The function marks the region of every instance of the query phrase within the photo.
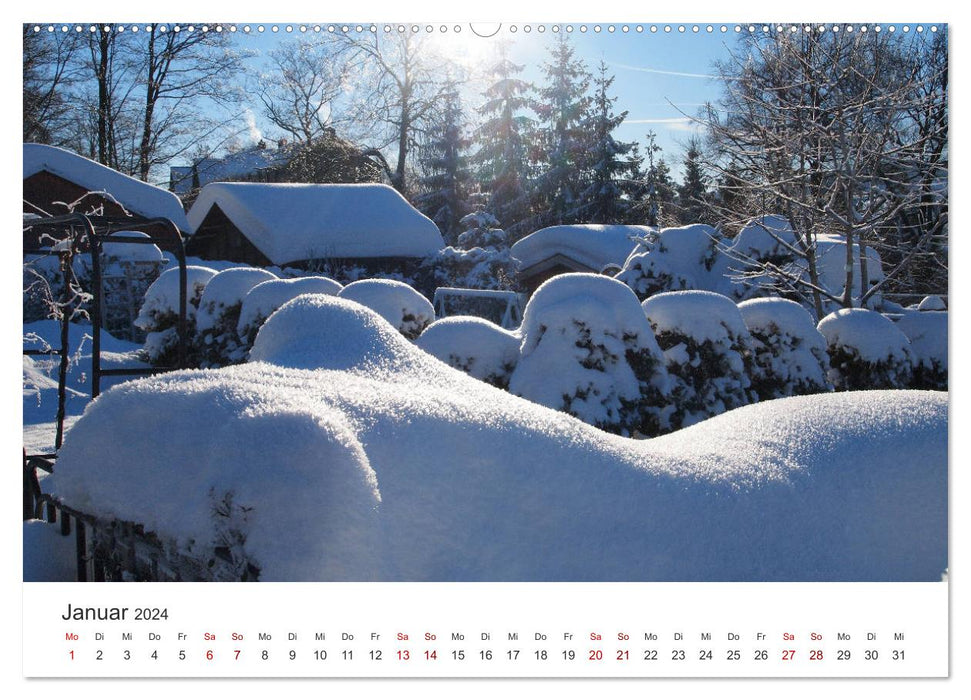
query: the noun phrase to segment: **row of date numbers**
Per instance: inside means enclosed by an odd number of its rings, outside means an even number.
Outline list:
[[[838,661],[849,661],[860,658],[866,661],[876,661],[882,658],[878,649],[867,649],[856,655],[850,649],[840,649],[827,654],[821,649],[802,651],[783,648],[775,658],[785,662],[795,661],[799,653],[812,662],[823,661],[827,658],[834,658]],[[416,658],[427,661],[438,661],[438,650],[425,650],[423,654],[413,656],[409,649],[399,649],[391,658],[398,661],[407,662]],[[586,661],[599,662],[611,658],[600,649],[590,649],[586,654]],[[640,656],[643,661],[660,661],[663,657],[658,649],[645,649]],[[671,649],[670,660],[676,662],[688,661],[689,655],[685,649]],[[757,662],[768,662],[771,657],[768,649],[755,649],[751,658]],[[740,649],[730,649],[725,652],[724,659],[729,662],[741,661],[744,657]],[[712,661],[717,657],[712,649],[700,649],[697,653],[697,661]],[[638,657],[626,649],[617,650],[613,660],[623,662]],[[561,659],[569,662],[585,658],[574,650],[561,650]],[[499,658],[491,649],[483,649],[478,652],[478,660],[487,662]],[[219,653],[234,661],[244,660],[243,650],[235,649]],[[383,661],[385,657],[383,650],[370,650],[364,659],[377,662]],[[327,661],[330,657],[326,649],[317,649],[312,651],[312,658],[317,661]],[[532,652],[536,661],[546,661],[556,657],[543,649]],[[905,661],[905,649],[893,649],[888,656],[894,661]],[[506,661],[520,661],[521,649],[506,650]],[[355,657],[354,650],[341,650],[337,658],[343,661],[353,661]],[[450,656],[453,661],[466,661],[466,650],[452,650]],[[255,653],[256,660],[268,661],[271,657],[270,650],[264,649]],[[202,652],[205,661],[216,661],[217,653],[212,649]],[[120,653],[124,661],[135,660],[131,650],[125,649]],[[103,650],[99,649],[94,652],[94,661],[102,661],[106,658]],[[296,650],[290,650],[283,658],[294,662],[298,657]],[[178,653],[177,659],[184,661],[191,657],[183,648]],[[147,655],[153,660],[160,660],[157,648]],[[74,649],[68,651],[71,660],[77,659]],[[247,653],[245,659],[251,658],[253,654]]]

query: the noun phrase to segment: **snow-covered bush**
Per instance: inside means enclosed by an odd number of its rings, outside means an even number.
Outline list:
[[[519,358],[520,336],[485,319],[469,316],[452,316],[436,321],[428,326],[416,342],[419,347],[446,363],[478,379],[503,389],[508,388],[509,380]]]
[[[263,362],[278,366],[299,369],[327,369],[344,370],[355,367],[364,372],[373,367],[389,367],[403,371],[416,362],[426,362],[430,359],[402,337],[400,333],[376,312],[356,302],[327,294],[305,294],[288,301],[269,317],[259,330],[248,358],[249,363]]]
[[[630,256],[616,278],[630,287],[641,300],[662,292],[682,290],[702,289],[730,293],[731,280],[726,276],[728,262],[718,248],[719,235],[716,229],[704,224],[694,224],[687,226],[663,229],[651,240],[645,240]]]
[[[750,220],[733,240],[722,238],[717,230],[702,224],[663,229],[653,237],[647,236],[628,258],[617,278],[632,288],[641,300],[661,292],[683,290],[703,290],[719,293],[738,301],[770,295],[790,296],[811,309],[813,301],[805,294],[810,279],[807,260],[788,247],[796,244],[796,234],[787,219],[778,215],[766,215]],[[839,235],[821,232],[814,237],[816,283],[834,298],[842,298],[846,281],[846,244]],[[861,285],[862,269],[858,244],[853,251],[853,298],[859,300],[861,287],[868,290],[884,279],[881,259],[873,248],[865,248],[866,284]],[[871,308],[882,308],[883,296],[878,292],[869,297],[866,305]],[[824,295],[821,303],[825,313],[838,307],[840,303]]]
[[[917,305],[917,310],[922,311],[946,311],[947,309],[946,304],[940,296],[932,295],[926,297]]]
[[[499,227],[499,222],[489,213],[481,211],[469,214],[461,219],[461,224],[468,228],[457,237],[457,245],[444,248],[424,261],[423,266],[425,273],[432,277],[434,285],[478,289],[511,289],[514,283],[517,266],[511,252],[507,234]]]
[[[146,291],[138,316],[133,323],[146,333],[144,349],[149,361],[155,366],[172,366],[177,360],[176,356],[178,339],[177,326],[179,317],[180,279],[178,267],[165,270]],[[208,267],[189,265],[186,269],[187,288],[186,293],[186,321],[188,362],[191,367],[199,363],[195,353],[196,314],[204,289],[216,271]]]
[[[458,235],[457,242],[460,247],[467,250],[477,247],[483,248],[487,247],[496,248],[508,246],[508,238],[506,234],[500,227],[499,221],[491,214],[485,211],[475,211],[461,218],[460,223],[466,230]]]
[[[435,312],[431,302],[410,286],[402,282],[382,279],[368,279],[354,282],[341,289],[338,296],[361,304],[375,311],[395,327],[409,340],[413,340],[419,336],[425,328],[435,320]]]
[[[161,250],[154,244],[147,243],[113,242],[109,239],[113,236],[129,239],[136,238],[147,240],[151,238],[148,234],[143,232],[122,230],[112,233],[102,245],[102,254],[104,262],[104,271],[106,275],[111,273],[111,266],[136,263],[156,263],[163,264],[166,260]]]
[[[832,388],[827,378],[829,359],[826,353],[826,340],[819,332],[808,311],[796,302],[779,298],[768,297],[741,302],[738,307],[752,338],[754,368],[751,376],[752,388],[761,400],[828,391]]]
[[[222,533],[212,502],[231,492],[236,510],[245,510],[243,554],[259,568],[262,581],[939,581],[948,564],[948,400],[943,392],[846,392],[794,397],[742,407],[676,433],[649,440],[631,440],[604,433],[567,415],[494,389],[430,357],[366,307],[331,296],[302,295],[282,307],[261,327],[249,362],[213,371],[178,372],[123,383],[106,392],[73,424],[60,454],[53,495],[93,516],[138,522],[181,554],[210,556]],[[794,543],[792,533],[812,533]]]
[[[792,226],[787,218],[776,214],[769,214],[754,218],[745,224],[734,239],[729,251],[738,262],[770,262],[780,265],[793,261],[793,253],[789,247],[795,245],[796,239]]]
[[[337,295],[343,287],[337,282],[327,277],[312,276],[287,279],[275,279],[262,282],[253,287],[246,295],[243,300],[237,325],[237,333],[243,347],[248,349],[252,344],[261,325],[274,311],[288,301],[302,294],[326,294]]]
[[[752,340],[737,306],[727,297],[708,291],[683,291],[658,294],[643,302],[642,308],[653,329],[657,342],[664,353],[667,370],[672,380],[672,406],[667,427],[678,429],[757,400],[752,390],[750,377],[753,367]]]
[[[538,288],[526,306],[521,332],[522,340],[520,359],[510,379],[509,390],[534,402],[569,413],[586,422],[608,431],[628,435],[638,432],[647,435],[656,435],[667,420],[664,414],[669,384],[662,353],[631,289],[613,279],[595,274],[570,273],[553,277]]]
[[[905,313],[895,324],[909,339],[913,367],[912,388],[921,389],[930,389],[946,391],[948,387],[948,316],[946,311],[920,311]]]
[[[871,310],[854,308],[835,311],[821,320],[818,325],[818,329],[826,339],[830,363],[829,377],[837,391],[876,389],[903,389],[909,386],[912,376],[910,343],[906,335],[891,321],[880,313]]]
[[[240,344],[237,332],[237,326],[243,300],[250,290],[261,282],[278,279],[275,275],[265,270],[247,267],[237,267],[222,271],[211,278],[202,295],[196,317],[197,345],[202,367],[218,367],[243,361],[246,349]]]
[[[779,294],[777,282],[763,271],[767,265],[784,270],[791,270],[794,277],[803,277],[803,271],[795,268],[796,235],[788,218],[775,214],[769,214],[750,219],[734,238],[719,250],[728,260],[727,271],[732,283],[731,294],[737,300],[755,298],[769,294]]]

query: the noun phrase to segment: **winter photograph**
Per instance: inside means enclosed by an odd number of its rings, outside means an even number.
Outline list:
[[[485,31],[452,24],[23,24],[23,581],[934,582],[948,577],[948,25],[800,25],[504,24]]]

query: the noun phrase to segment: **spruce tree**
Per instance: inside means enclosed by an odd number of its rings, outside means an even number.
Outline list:
[[[646,175],[646,179],[648,190],[648,206],[650,214],[648,225],[660,227],[679,224],[678,216],[679,210],[676,200],[677,194],[675,184],[671,178],[669,168],[660,148],[655,142],[655,134],[651,131],[648,135],[648,167]]]
[[[641,156],[636,145],[632,152],[631,162],[636,169],[631,195],[633,203],[627,217],[627,223],[659,227],[677,224],[676,189],[670,175],[670,170],[662,154],[662,149],[656,144],[656,133],[648,132],[646,136],[645,156]]]
[[[682,224],[705,223],[710,217],[710,196],[708,190],[708,178],[702,166],[700,145],[697,139],[690,139],[683,161],[684,169],[684,181],[678,188],[678,198],[681,211],[680,216]]]
[[[513,63],[501,52],[499,58],[490,71],[495,81],[484,91],[485,102],[478,110],[484,121],[475,133],[479,147],[473,159],[486,208],[497,219],[506,223],[506,230],[513,238],[528,232],[521,229],[529,213],[529,204],[527,191],[529,171],[527,159],[527,134],[531,128],[531,120],[522,113],[529,103],[530,84],[516,77],[524,67]]]
[[[417,199],[418,208],[438,225],[447,244],[452,246],[463,229],[459,223],[471,209],[468,202],[470,175],[466,154],[471,141],[464,134],[464,116],[457,82],[449,77],[440,114],[431,127],[428,141],[423,150],[422,164],[427,174],[419,180],[424,191]]]
[[[550,50],[550,59],[542,68],[546,83],[538,92],[538,99],[533,108],[543,127],[538,137],[533,156],[540,171],[533,193],[534,209],[537,213],[532,224],[534,229],[556,224],[575,223],[580,219],[582,211],[580,195],[589,181],[584,168],[592,142],[585,126],[591,101],[588,91],[592,77],[583,62],[575,57],[574,49],[564,34],[560,34]]]
[[[587,155],[590,166],[590,182],[581,195],[583,221],[595,223],[623,223],[632,203],[632,197],[635,193],[635,180],[638,172],[639,158],[635,159],[634,143],[617,142],[611,134],[625,119],[627,111],[614,115],[613,105],[618,98],[609,96],[608,91],[614,80],[614,76],[607,76],[607,64],[601,59],[595,83],[595,90],[591,113],[588,122],[588,131],[593,138],[593,148]]]

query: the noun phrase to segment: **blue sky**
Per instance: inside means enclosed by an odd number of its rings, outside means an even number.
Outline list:
[[[569,36],[579,56],[593,71],[603,57],[616,78],[611,91],[619,98],[615,106],[618,111],[628,110],[627,119],[615,133],[619,140],[644,142],[647,131],[654,131],[665,156],[675,172],[679,170],[682,145],[691,135],[693,127],[684,115],[694,115],[705,101],[716,99],[720,91],[717,79],[712,78],[714,61],[727,57],[728,50],[737,40],[732,26],[723,34],[718,24],[710,34],[702,24],[696,34],[688,24],[682,34],[674,24],[666,34],[660,24],[653,33],[650,25],[629,25],[625,34],[622,24],[574,24]],[[477,36],[466,23],[457,34],[449,24],[449,31],[442,35],[437,24],[433,33],[440,51],[472,70],[473,80],[464,98],[472,109],[480,103],[479,92],[484,85],[474,74],[488,65],[499,41],[506,43],[511,60],[527,66],[522,77],[533,82],[541,81],[540,66],[547,58],[547,48],[555,38],[551,25],[545,25],[543,33],[535,23],[528,34],[521,23],[513,33],[510,25],[502,26],[495,35],[485,38]],[[268,52],[281,42],[302,36],[299,24],[290,25],[293,31],[286,32],[287,25],[281,24],[274,33],[268,23],[261,34],[257,30],[258,24],[251,24],[249,33],[244,35],[241,24],[237,34],[239,47],[254,51],[249,65],[258,70],[266,64]],[[253,119],[244,141],[259,133],[273,134],[273,129],[262,116],[258,100],[253,100],[247,115]],[[313,27],[307,27],[306,35],[313,35]]]

